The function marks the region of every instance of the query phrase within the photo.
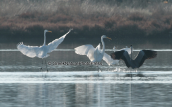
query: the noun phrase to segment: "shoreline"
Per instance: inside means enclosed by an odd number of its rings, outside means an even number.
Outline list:
[[[75,29],[71,32],[74,38],[79,37],[83,38],[84,37],[99,37],[102,35],[107,35],[113,37],[124,38],[122,37],[129,38],[154,38],[169,37],[169,35],[172,35],[172,18],[171,11],[172,13],[171,2],[164,4],[163,2],[159,2],[154,0],[156,2],[142,2],[140,0],[136,6],[135,2],[130,2],[129,0],[123,1],[119,6],[117,1],[111,2],[100,0],[103,2],[98,2],[83,0],[79,0],[78,2],[74,1],[58,1],[50,0],[48,4],[47,1],[42,2],[42,0],[34,1],[24,0],[20,2],[14,1],[9,2],[1,1],[0,3],[5,5],[0,6],[0,35],[4,35],[8,37],[14,36],[19,37],[25,36],[26,37],[42,37],[44,29],[52,30],[53,35],[63,35],[71,28]],[[44,8],[44,6],[48,7],[50,8]]]

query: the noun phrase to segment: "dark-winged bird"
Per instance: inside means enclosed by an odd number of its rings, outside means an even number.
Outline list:
[[[142,65],[146,59],[151,59],[156,57],[157,55],[157,51],[149,50],[141,50],[135,58],[133,61],[132,56],[132,45],[131,48],[131,58],[129,55],[127,51],[123,50],[114,52],[115,53],[111,53],[111,58],[115,59],[116,60],[123,60],[128,68],[130,67],[134,69],[135,68],[139,68],[141,65],[142,67]]]

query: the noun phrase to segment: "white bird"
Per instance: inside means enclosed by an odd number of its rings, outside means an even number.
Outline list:
[[[61,42],[63,41],[66,36],[72,29],[70,29],[66,34],[62,36],[58,39],[56,39],[48,44],[47,46],[46,43],[46,32],[51,32],[53,31],[44,30],[44,42],[42,46],[27,46],[22,43],[24,42],[20,42],[17,46],[17,49],[22,53],[27,56],[31,58],[38,57],[38,58],[42,58],[42,59],[47,57],[49,56],[48,52],[49,53],[56,49]],[[48,69],[47,70],[48,72]]]
[[[110,65],[114,65],[119,63],[119,60],[115,59],[112,59],[111,56],[105,53],[104,54],[103,59],[110,67]],[[129,55],[130,53],[131,55],[131,49],[126,46],[127,47],[122,49],[119,51],[123,50],[127,51]],[[116,47],[114,45],[113,50],[115,53],[116,51]]]
[[[131,48],[128,48],[126,45],[126,48],[120,49],[120,51],[123,50],[127,51],[129,55],[130,53],[131,55]]]
[[[87,56],[91,62],[100,62],[102,59],[104,55],[105,51],[105,44],[103,40],[105,38],[112,39],[110,38],[105,35],[103,35],[102,37],[101,35],[101,40],[103,47],[104,48],[100,49],[100,42],[99,45],[95,48],[90,44],[84,45],[77,47],[74,49],[76,54],[83,55],[87,55]]]
[[[122,60],[123,60],[128,68],[130,67],[134,69],[134,68],[138,68],[143,64],[146,59],[151,59],[156,57],[157,56],[157,52],[152,50],[141,50],[133,61],[132,56],[132,44],[131,46],[131,58],[129,55],[127,51],[123,50],[112,53],[111,52],[111,56],[113,59]]]
[[[128,48],[126,45],[126,48],[123,48],[118,51],[124,50],[128,52],[128,54],[131,54],[131,48]],[[116,51],[116,47],[114,45],[113,50],[115,53]]]

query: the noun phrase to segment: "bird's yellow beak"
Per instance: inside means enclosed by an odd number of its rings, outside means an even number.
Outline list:
[[[107,38],[111,40],[113,40],[111,38],[107,37],[105,38]]]
[[[168,1],[164,1],[164,3],[168,3]]]
[[[47,31],[50,32],[52,33],[52,31]]]

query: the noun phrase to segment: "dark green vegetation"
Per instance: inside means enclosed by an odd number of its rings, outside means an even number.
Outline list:
[[[54,34],[63,34],[71,28],[75,29],[72,34],[78,36],[85,36],[83,37],[92,36],[90,37],[99,36],[105,34],[109,36],[126,37],[165,37],[169,36],[169,32],[171,32],[172,28],[172,2],[164,3],[163,0],[109,0],[107,3],[107,0],[0,0],[0,35],[7,36],[15,36],[19,35],[26,36],[33,36],[42,35],[44,29],[52,30]]]

